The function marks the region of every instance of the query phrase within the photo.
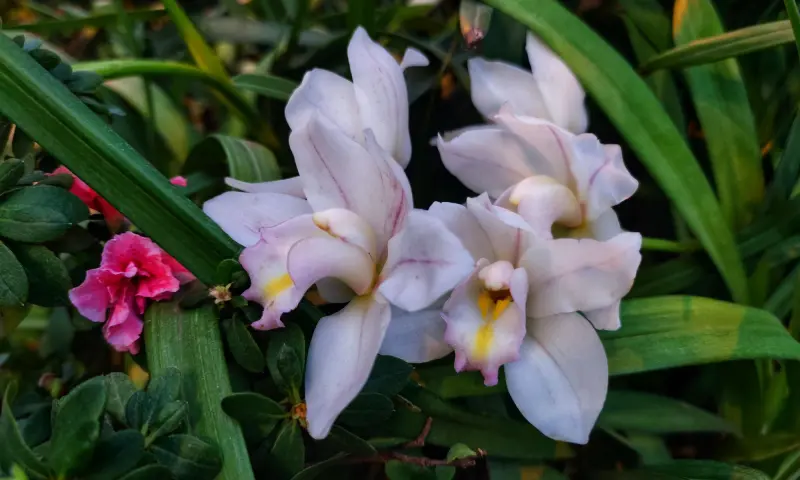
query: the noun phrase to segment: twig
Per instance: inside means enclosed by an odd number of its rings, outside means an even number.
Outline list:
[[[421,432],[417,438],[405,444],[404,448],[414,448],[421,447],[425,445],[425,441],[427,437],[430,432],[432,424],[432,417],[428,417],[425,423]]]

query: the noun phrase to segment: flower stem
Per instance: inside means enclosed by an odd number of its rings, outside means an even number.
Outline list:
[[[154,304],[147,310],[145,318],[145,341],[148,365],[152,375],[156,376],[168,367],[177,367],[182,373],[182,395],[189,405],[189,429],[191,433],[211,438],[219,448],[223,458],[223,467],[217,480],[254,480],[245,442],[239,425],[222,411],[221,400],[232,393],[215,309],[211,306],[185,311],[181,310],[176,302]]]

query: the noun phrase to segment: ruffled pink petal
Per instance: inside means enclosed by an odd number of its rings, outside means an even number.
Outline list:
[[[70,300],[80,313],[83,316],[94,322],[104,322],[106,319],[106,312],[109,306],[110,301],[108,291],[106,287],[99,279],[99,269],[95,269],[87,272],[86,278],[82,284],[70,290],[69,294]]]
[[[183,187],[187,187],[188,183],[186,178],[182,176],[175,176],[170,179],[170,183],[173,185]]]
[[[126,271],[130,262],[135,262],[137,265],[151,269],[150,262],[156,262],[161,265],[161,249],[151,240],[131,232],[127,232],[114,237],[106,243],[101,260],[101,268],[116,273],[122,273]]]
[[[123,297],[123,301],[116,303],[113,308],[109,319],[104,328],[104,335],[108,343],[117,351],[126,352],[137,353],[139,349],[138,342],[143,329],[143,322],[136,314],[134,310],[134,299],[132,293],[128,290]]]

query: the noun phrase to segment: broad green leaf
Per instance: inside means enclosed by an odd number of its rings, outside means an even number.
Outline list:
[[[745,437],[741,439],[728,439],[729,441],[721,447],[718,456],[726,461],[739,463],[744,462],[751,462],[772,459],[800,448],[800,436],[795,432],[789,433],[779,432],[769,434],[750,437]]]
[[[244,392],[232,394],[222,399],[221,406],[224,412],[243,426],[259,429],[260,438],[265,438],[274,428],[280,420],[287,418],[289,414],[281,405],[269,398],[254,392]]]
[[[52,433],[51,422],[52,404],[46,403],[40,407],[36,408],[30,415],[18,422],[19,427],[25,443],[34,448],[40,445],[49,439]]]
[[[287,101],[298,85],[294,82],[286,79],[266,74],[241,74],[232,79],[233,83],[237,88],[263,96],[272,99]]]
[[[305,462],[305,448],[302,435],[302,430],[296,421],[288,419],[283,422],[270,452],[270,471],[279,479],[289,479],[302,470]]]
[[[0,242],[0,306],[5,307],[21,307],[27,299],[28,291],[28,279],[24,269],[6,244]]]
[[[120,477],[135,468],[144,453],[144,438],[140,432],[133,430],[123,430],[114,433],[98,442],[94,452],[94,456],[85,478],[89,480],[112,480]]]
[[[157,377],[169,367],[175,367],[181,372],[183,380],[182,392],[191,392],[182,399],[189,403],[188,429],[190,433],[210,438],[219,449],[224,460],[220,480],[252,480],[253,476],[243,435],[237,423],[223,412],[221,405],[223,399],[231,394],[230,381],[224,355],[216,310],[212,305],[183,312],[176,302],[169,303],[163,302],[151,305],[145,313],[144,339],[147,346],[147,359],[151,374]]]
[[[730,225],[737,229],[750,222],[755,209],[763,198],[764,187],[760,149],[753,115],[738,64],[734,58],[712,64],[688,68],[684,72],[697,113],[704,133],[722,211]],[[676,46],[722,33],[723,27],[711,0],[677,0],[674,7],[673,32]]]
[[[107,395],[106,410],[115,420],[121,423],[125,424],[125,409],[128,402],[132,395],[137,391],[136,387],[128,375],[118,372],[113,372],[104,377]]]
[[[240,248],[190,201],[179,194],[174,187],[57,80],[33,60],[12,41],[0,34],[0,112],[11,119],[51,154],[61,161],[160,245],[203,281],[211,282],[218,262],[233,257]]]
[[[703,460],[677,460],[673,462],[661,465],[648,467],[645,471],[654,473],[674,476],[673,478],[693,478],[705,480],[769,480],[769,476],[762,472],[745,466],[729,464],[719,462]]]
[[[598,420],[598,427],[627,431],[644,432],[661,434],[683,432],[735,432],[735,427],[723,419],[690,404],[666,397],[640,392],[610,390],[608,394],[603,410]]]
[[[367,392],[379,393],[390,397],[398,393],[408,382],[409,377],[414,369],[410,364],[398,358],[385,355],[378,355],[372,369],[367,381],[362,390],[362,394]]]
[[[254,373],[259,373],[263,371],[265,367],[265,361],[264,356],[260,349],[245,325],[236,318],[223,320],[222,325],[226,341],[233,356],[237,363],[245,369]]]
[[[346,425],[354,427],[365,427],[385,420],[390,417],[394,410],[394,406],[391,400],[384,395],[377,393],[361,393],[356,397],[338,417],[338,421]]]
[[[605,429],[606,432],[618,441],[638,454],[642,465],[660,464],[672,460],[672,456],[663,438],[656,435],[636,432],[627,432],[623,435],[613,430]]]
[[[764,358],[800,360],[800,343],[791,338],[779,321],[771,314],[763,310],[705,298],[674,296],[632,300],[624,302],[621,312],[622,328],[614,332],[602,332],[601,336],[609,359],[609,374],[618,375],[691,365],[732,360]]]
[[[69,305],[68,291],[72,288],[72,283],[68,272],[63,262],[52,252],[47,248],[41,245],[9,244],[17,259],[24,269],[29,283],[28,297],[27,301],[33,304],[46,307],[65,306]]]
[[[292,401],[299,401],[299,392],[302,382],[305,365],[305,341],[303,333],[299,326],[293,323],[288,323],[284,328],[271,331],[266,356],[267,367],[275,383],[293,397]]]
[[[176,434],[158,440],[150,447],[159,464],[167,466],[176,480],[214,480],[222,469],[222,459],[217,448],[196,437],[190,435]]]
[[[722,217],[720,207],[708,182],[692,153],[658,100],[647,85],[619,54],[579,19],[554,0],[539,0],[534,10],[526,0],[487,0],[487,4],[505,12],[527,26],[555,51],[575,73],[589,93],[624,137],[681,214],[707,251],[720,271],[735,300],[743,302],[747,300],[747,282],[741,260],[736,251],[732,233]]]
[[[87,465],[91,458],[100,435],[102,417],[107,399],[104,379],[95,377],[91,380],[84,382],[59,401],[51,438],[48,456],[48,465],[61,477],[70,475]]]
[[[129,104],[148,122],[153,122],[156,130],[173,155],[173,159],[178,163],[182,163],[188,154],[190,146],[190,126],[185,115],[177,108],[165,91],[153,83],[148,83],[139,77],[128,77],[106,81],[105,86],[121,97]],[[149,86],[152,99],[153,112],[149,112],[146,87]]]
[[[374,447],[368,442],[357,435],[335,424],[325,441],[339,450],[345,452],[355,455],[369,457],[373,456],[377,453]]]
[[[190,53],[197,64],[201,69],[221,79],[228,79],[227,71],[219,58],[214,51],[205,41],[200,33],[180,5],[176,0],[166,0],[162,2],[184,41],[189,49]]]
[[[194,147],[186,161],[184,168],[184,173],[204,172],[218,178],[228,176],[247,182],[262,182],[280,179],[280,170],[274,155],[269,149],[257,143],[220,134],[216,134],[208,137]]]
[[[0,235],[16,241],[35,243],[50,241],[62,235],[67,229],[88,218],[88,209],[78,198],[65,190],[57,187],[44,185],[25,187],[10,194],[0,204]]]
[[[309,466],[305,468],[294,476],[293,476],[291,480],[312,480],[316,478],[327,469],[340,463],[343,458],[346,457],[346,454],[340,453],[327,459]]]
[[[2,409],[0,413],[0,436],[3,440],[3,445],[0,449],[0,466],[8,467],[12,464],[19,464],[32,478],[39,479],[48,478],[48,469],[41,460],[24,441],[11,411],[11,402],[16,394],[16,385],[13,383],[8,385],[3,396]]]
[[[642,72],[651,72],[661,69],[683,68],[696,65],[709,64],[734,57],[790,43],[794,40],[789,20],[762,24],[716,35],[711,37],[693,41],[662,53],[647,60],[639,67]]]
[[[172,480],[173,478],[171,472],[168,468],[161,465],[146,465],[135,470],[120,478],[120,480]]]
[[[25,173],[25,167],[23,161],[16,159],[8,159],[0,163],[0,193],[4,192],[12,187],[16,185],[16,184]],[[2,146],[0,143],[0,156],[2,153]]]
[[[175,431],[182,425],[188,414],[188,403],[182,400],[175,400],[163,406],[159,412],[153,423],[153,427],[146,440],[149,443],[156,439],[164,436]]]

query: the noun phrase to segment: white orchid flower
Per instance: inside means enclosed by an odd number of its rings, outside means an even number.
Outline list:
[[[506,104],[515,114],[545,119],[576,134],[586,132],[588,123],[588,114],[584,105],[585,93],[580,83],[566,64],[535,36],[529,32],[526,41],[526,49],[531,67],[531,72],[504,62],[474,58],[469,60],[468,68],[472,85],[471,92],[474,105],[485,117],[491,118]]]
[[[392,316],[390,304],[408,311],[422,310],[451,289],[468,274],[473,261],[458,239],[439,220],[425,211],[412,209],[411,193],[404,172],[367,130],[362,145],[323,116],[315,113],[305,124],[292,132],[290,139],[305,199],[286,194],[229,192],[207,202],[203,210],[245,248],[239,259],[251,278],[251,286],[243,296],[264,306],[263,317],[252,326],[262,329],[281,327],[280,315],[295,308],[306,291],[315,283],[328,301],[349,302],[340,312],[319,320],[309,349],[306,379],[306,392],[308,431],[313,438],[325,438],[338,414],[355,398],[367,379]]]
[[[478,262],[472,274],[453,291],[443,308],[444,325],[431,321],[416,328],[407,325],[405,331],[388,333],[381,351],[390,351],[402,358],[441,355],[443,341],[455,349],[455,370],[481,370],[487,386],[496,384],[499,366],[504,365],[507,385],[513,400],[527,420],[550,438],[584,444],[603,406],[607,390],[608,370],[604,349],[592,324],[577,311],[594,311],[616,305],[630,288],[640,261],[641,235],[634,233],[621,233],[606,241],[587,239],[551,239],[539,237],[520,215],[492,204],[485,194],[468,200],[466,206],[436,202],[429,211],[439,218],[455,233]],[[420,338],[428,339],[423,347]]]
[[[347,51],[352,81],[324,69],[313,69],[305,74],[299,87],[292,94],[284,112],[291,130],[302,128],[312,116],[318,115],[333,123],[358,143],[365,144],[364,130],[371,129],[379,146],[388,152],[404,168],[408,165],[411,155],[411,145],[408,127],[409,110],[407,89],[403,73],[407,67],[428,66],[428,60],[421,52],[412,48],[407,49],[400,63],[382,46],[372,40],[363,28],[358,27],[351,38]],[[249,183],[228,178],[225,182],[236,189],[252,193],[271,192],[302,196],[301,180],[295,177],[274,182]]]

